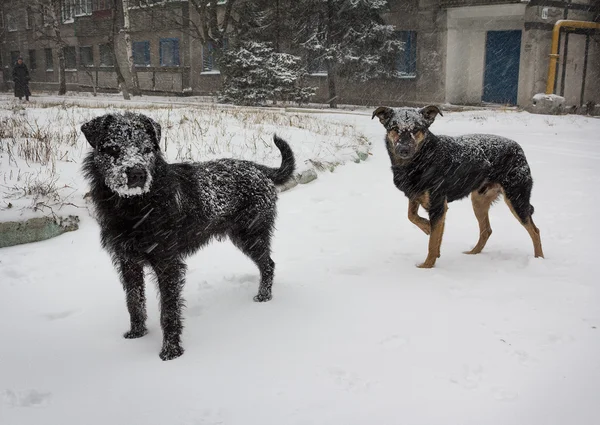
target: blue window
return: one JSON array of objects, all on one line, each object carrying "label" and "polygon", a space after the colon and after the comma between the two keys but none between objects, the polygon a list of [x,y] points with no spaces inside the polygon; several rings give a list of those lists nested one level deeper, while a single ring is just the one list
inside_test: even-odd
[{"label": "blue window", "polygon": [[133,42],[133,50],[134,66],[147,67],[151,65],[150,54],[150,41],[142,41],[140,42]]},{"label": "blue window", "polygon": [[175,67],[180,65],[179,44],[179,38],[166,38],[160,40],[160,65],[167,67]]},{"label": "blue window", "polygon": [[[215,59],[215,53],[218,49],[217,45],[213,41],[209,41],[202,46],[202,58],[203,62],[202,69],[203,72],[219,72],[219,67],[217,62]],[[228,39],[223,39],[223,48],[226,49],[228,45]]]},{"label": "blue window", "polygon": [[416,68],[417,56],[416,52],[417,34],[415,31],[397,31],[396,36],[404,43],[404,47],[403,51],[399,52],[396,62],[396,72],[399,77],[409,77],[411,78],[416,77]]}]

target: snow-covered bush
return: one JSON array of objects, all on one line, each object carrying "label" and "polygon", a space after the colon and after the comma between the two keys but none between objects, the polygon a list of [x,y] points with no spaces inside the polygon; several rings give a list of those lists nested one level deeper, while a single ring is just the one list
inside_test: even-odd
[{"label": "snow-covered bush", "polygon": [[223,85],[220,95],[220,101],[229,102],[241,105],[263,105],[270,101],[274,103],[278,101],[285,101],[299,103],[306,103],[316,90],[312,87],[305,86],[305,79],[306,71],[301,58],[290,54],[276,52],[269,43],[249,42],[243,42],[236,48],[229,49],[223,53],[221,60],[221,72],[224,78]]}]

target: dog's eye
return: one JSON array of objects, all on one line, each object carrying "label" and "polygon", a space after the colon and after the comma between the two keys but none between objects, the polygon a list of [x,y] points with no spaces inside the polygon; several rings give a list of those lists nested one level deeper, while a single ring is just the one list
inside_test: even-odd
[{"label": "dog's eye", "polygon": [[117,146],[107,146],[102,149],[102,153],[112,156],[118,156],[120,152],[120,148]]},{"label": "dog's eye", "polygon": [[147,146],[143,148],[142,151],[143,154],[149,154],[153,152],[153,151],[152,147],[148,146]]}]

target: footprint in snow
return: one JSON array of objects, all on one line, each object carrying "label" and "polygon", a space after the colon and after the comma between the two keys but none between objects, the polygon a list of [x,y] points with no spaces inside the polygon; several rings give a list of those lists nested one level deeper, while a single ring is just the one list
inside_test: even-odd
[{"label": "footprint in snow", "polygon": [[327,371],[328,371],[330,377],[336,385],[346,391],[357,392],[365,392],[370,390],[372,383],[364,380],[354,373],[347,372],[341,368],[337,367],[329,367]]},{"label": "footprint in snow", "polygon": [[43,314],[44,317],[50,321],[61,320],[59,319],[64,319],[73,315],[81,312],[81,310],[74,309],[76,310],[69,310],[61,312]]},{"label": "footprint in snow", "polygon": [[388,337],[387,337],[380,341],[379,340],[379,345],[386,348],[399,348],[404,346],[408,344],[408,339],[400,336],[398,335],[392,335]]},{"label": "footprint in snow", "polygon": [[21,391],[5,390],[2,397],[5,404],[14,407],[43,407],[47,406],[53,393],[47,392],[41,392],[37,390],[23,390]]}]

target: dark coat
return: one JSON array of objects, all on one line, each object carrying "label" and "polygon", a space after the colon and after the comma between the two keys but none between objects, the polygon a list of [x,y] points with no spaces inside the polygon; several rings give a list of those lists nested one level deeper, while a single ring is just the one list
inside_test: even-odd
[{"label": "dark coat", "polygon": [[14,92],[15,96],[20,98],[24,96],[28,97],[31,95],[28,84],[30,79],[29,72],[27,67],[24,63],[20,64],[16,63],[13,68],[12,76],[14,83]]}]

